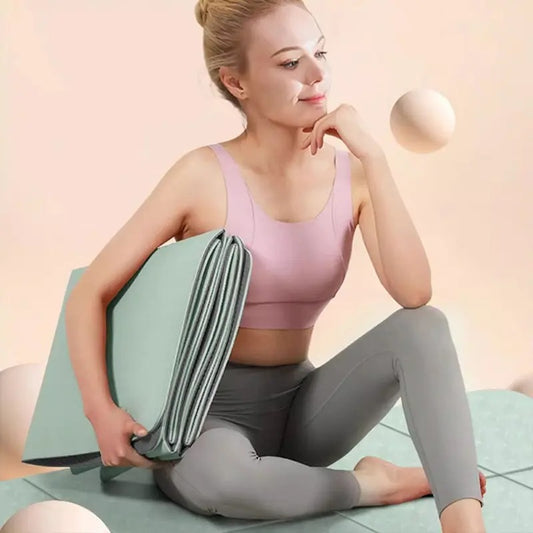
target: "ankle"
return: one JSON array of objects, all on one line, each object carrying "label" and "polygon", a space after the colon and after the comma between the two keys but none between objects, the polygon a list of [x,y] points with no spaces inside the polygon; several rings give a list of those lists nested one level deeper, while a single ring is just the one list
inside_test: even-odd
[{"label": "ankle", "polygon": [[444,509],[440,516],[440,520],[442,529],[442,533],[486,533],[482,515],[480,502],[476,499],[472,498],[464,498],[453,502]]},{"label": "ankle", "polygon": [[351,471],[351,473],[356,479],[359,485],[360,490],[360,494],[358,506],[374,506],[389,505],[390,491],[384,483],[380,483],[372,473],[372,472],[364,470],[359,470],[357,471]]}]

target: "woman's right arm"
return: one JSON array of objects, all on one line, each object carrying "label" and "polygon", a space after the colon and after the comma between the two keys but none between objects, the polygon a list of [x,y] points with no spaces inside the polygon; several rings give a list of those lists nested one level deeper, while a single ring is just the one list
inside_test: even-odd
[{"label": "woman's right arm", "polygon": [[85,415],[89,419],[115,405],[109,389],[106,364],[106,309],[115,296],[155,250],[174,236],[180,236],[199,190],[197,178],[205,173],[199,148],[187,153],[170,168],[148,197],[128,221],[114,236],[85,270],[70,294],[65,306],[65,322],[69,355],[82,398]]},{"label": "woman's right arm", "polygon": [[85,414],[88,419],[92,418],[94,414],[114,404],[110,392],[107,374],[106,359],[106,303],[96,293],[86,292],[68,300],[65,312],[65,319],[68,348],[73,369],[81,394]]}]

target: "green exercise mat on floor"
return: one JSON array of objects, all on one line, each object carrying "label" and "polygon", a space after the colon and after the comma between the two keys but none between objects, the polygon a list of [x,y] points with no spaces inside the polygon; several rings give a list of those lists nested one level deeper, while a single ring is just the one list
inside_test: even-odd
[{"label": "green exercise mat on floor", "polygon": [[[253,526],[264,532],[313,533],[328,531],[359,533],[379,532],[410,533],[424,533],[441,531],[434,499],[432,495],[393,505],[359,507],[296,519],[257,520],[233,518],[219,515],[205,516],[196,514],[169,499],[156,485],[152,471],[145,468],[134,468],[107,483],[100,483],[95,470],[73,476],[68,468],[1,481],[0,486],[0,527],[14,514],[37,502],[54,500],[77,504],[96,514],[113,533],[143,533],[147,531],[160,533],[238,531],[248,530]],[[533,399],[517,392],[506,390],[488,389],[467,392],[467,396],[472,414],[479,468],[487,477],[487,490],[482,511],[488,533],[533,533]],[[360,441],[342,457],[327,467],[351,471],[361,458],[368,455],[377,456],[401,466],[420,467],[421,462],[409,433],[402,405],[397,405]],[[268,461],[255,461],[259,469]]]},{"label": "green exercise mat on floor", "polygon": [[[148,430],[145,437],[132,436],[131,444],[137,452],[151,459],[178,460],[199,435],[234,344],[248,291],[252,265],[252,256],[238,236],[230,235],[223,228],[214,230],[157,248],[108,305],[106,313],[106,362],[110,391],[114,402]],[[102,481],[114,477],[132,467],[103,467],[93,427],[85,415],[79,387],[70,360],[65,323],[65,305],[69,295],[87,267],[72,270],[65,294],[44,376],[22,455],[22,463],[49,466],[69,466],[74,475],[99,466]]]}]

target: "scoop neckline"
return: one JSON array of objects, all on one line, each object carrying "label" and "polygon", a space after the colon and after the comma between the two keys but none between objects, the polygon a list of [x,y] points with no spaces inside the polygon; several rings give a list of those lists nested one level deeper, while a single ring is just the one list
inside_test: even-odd
[{"label": "scoop neckline", "polygon": [[249,197],[254,209],[261,213],[263,217],[275,224],[290,226],[296,226],[314,223],[325,214],[332,200],[335,188],[337,183],[339,171],[338,150],[334,145],[334,165],[335,169],[333,182],[326,202],[317,215],[310,219],[299,221],[284,221],[271,217],[254,199],[246,181],[243,176],[240,167],[232,155],[228,151],[226,148],[219,143],[216,143],[232,162],[241,180],[245,186]]}]

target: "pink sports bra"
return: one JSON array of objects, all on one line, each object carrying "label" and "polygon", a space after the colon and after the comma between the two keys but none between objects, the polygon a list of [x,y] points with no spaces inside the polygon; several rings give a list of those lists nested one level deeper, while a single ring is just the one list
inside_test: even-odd
[{"label": "pink sports bra", "polygon": [[252,255],[253,264],[248,291],[239,327],[267,329],[304,329],[312,326],[326,305],[336,294],[343,282],[350,259],[354,232],[349,153],[335,148],[335,164],[336,174],[332,190],[326,204],[317,216],[310,220],[293,222],[286,222],[271,218],[254,201],[236,162],[224,147],[219,143],[208,145],[217,155],[224,177],[227,195],[227,216],[224,228],[229,234],[238,235]]}]

